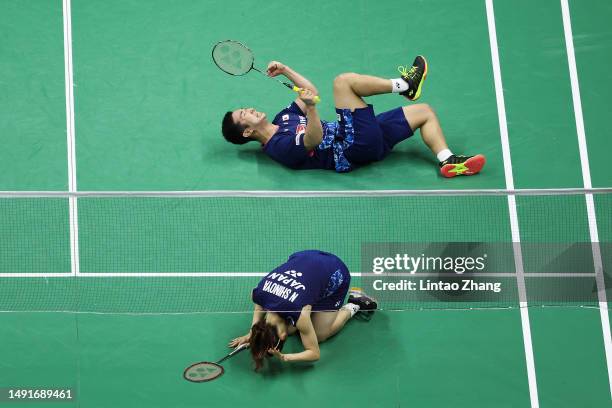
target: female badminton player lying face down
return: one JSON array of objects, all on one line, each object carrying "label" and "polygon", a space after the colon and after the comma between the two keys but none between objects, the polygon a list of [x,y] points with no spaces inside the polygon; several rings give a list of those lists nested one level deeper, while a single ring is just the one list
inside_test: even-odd
[{"label": "female badminton player lying face down", "polygon": [[[255,305],[251,329],[246,335],[231,340],[228,346],[233,347],[248,342],[256,370],[261,369],[265,355],[272,355],[283,361],[317,361],[320,357],[319,343],[339,332],[348,320],[357,313],[369,313],[375,310],[377,303],[359,290],[352,289],[347,303],[343,305],[350,283],[350,274],[345,264],[333,254],[315,250],[307,250],[292,254],[287,261],[266,275],[252,291],[252,298]],[[304,351],[292,354],[281,354],[282,347],[287,336],[299,332]]]}]

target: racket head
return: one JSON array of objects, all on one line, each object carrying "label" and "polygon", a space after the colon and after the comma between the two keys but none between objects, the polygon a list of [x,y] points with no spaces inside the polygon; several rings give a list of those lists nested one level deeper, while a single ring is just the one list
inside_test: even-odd
[{"label": "racket head", "polygon": [[199,383],[211,381],[216,379],[223,375],[224,371],[223,367],[216,363],[203,361],[204,362],[195,363],[185,369],[183,376],[187,381]]},{"label": "racket head", "polygon": [[223,40],[214,45],[212,51],[212,59],[219,69],[231,75],[238,76],[244,75],[253,69],[254,61],[254,56],[251,50],[243,44],[234,40]]}]

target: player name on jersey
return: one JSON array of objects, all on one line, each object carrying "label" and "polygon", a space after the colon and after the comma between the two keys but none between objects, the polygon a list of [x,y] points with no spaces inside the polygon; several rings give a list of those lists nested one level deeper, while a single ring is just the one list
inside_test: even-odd
[{"label": "player name on jersey", "polygon": [[306,288],[303,284],[292,277],[289,277],[281,273],[270,273],[266,278],[262,290],[289,301],[293,303],[298,298],[299,294],[296,290],[302,290],[303,292]]}]

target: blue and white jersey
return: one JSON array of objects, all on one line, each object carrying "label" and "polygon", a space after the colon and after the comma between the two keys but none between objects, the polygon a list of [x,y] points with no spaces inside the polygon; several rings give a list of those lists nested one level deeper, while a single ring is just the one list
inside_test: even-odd
[{"label": "blue and white jersey", "polygon": [[[294,101],[293,103],[281,111],[276,115],[272,123],[279,126],[278,130],[272,137],[263,147],[264,152],[274,160],[288,167],[295,169],[335,169],[333,151],[327,146],[318,146],[309,151],[304,145],[304,137],[306,132],[307,120],[306,115]],[[324,131],[329,127],[327,122],[321,121]]]},{"label": "blue and white jersey", "polygon": [[[309,305],[313,306],[313,310],[321,310],[338,309],[341,305],[350,281],[350,277],[347,266],[336,256],[330,253],[316,250],[308,250],[293,253],[287,261],[266,275],[252,291],[252,298],[254,302],[268,311],[274,311],[286,319],[290,324],[295,325],[304,306]],[[333,304],[328,303],[333,299]],[[316,308],[322,306],[323,309]]]}]

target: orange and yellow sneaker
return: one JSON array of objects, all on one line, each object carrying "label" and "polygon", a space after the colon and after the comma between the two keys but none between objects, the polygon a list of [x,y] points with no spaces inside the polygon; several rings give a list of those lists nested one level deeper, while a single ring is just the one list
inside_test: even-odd
[{"label": "orange and yellow sneaker", "polygon": [[445,177],[449,178],[461,175],[473,175],[479,173],[485,164],[486,160],[484,155],[479,154],[474,156],[467,156],[453,155],[439,164],[441,174]]}]

